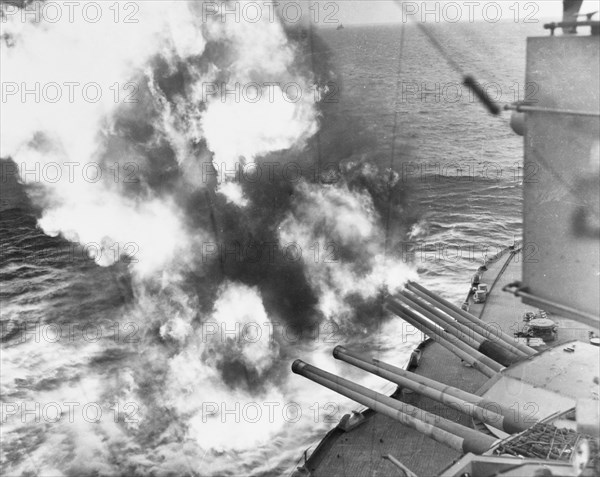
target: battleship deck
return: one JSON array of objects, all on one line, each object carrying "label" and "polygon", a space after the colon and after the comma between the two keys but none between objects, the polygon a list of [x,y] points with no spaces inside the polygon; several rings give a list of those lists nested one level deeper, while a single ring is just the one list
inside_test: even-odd
[{"label": "battleship deck", "polygon": [[[316,477],[352,476],[398,476],[399,469],[381,456],[390,454],[419,476],[437,475],[459,458],[461,454],[387,417],[368,410],[362,414],[362,422],[346,431],[339,425],[326,436],[305,463],[299,473]],[[482,304],[473,303],[468,296],[469,312],[486,322],[498,324],[506,334],[512,335],[522,321],[523,314],[528,311],[539,311],[522,303],[520,299],[501,289],[510,283],[520,280],[522,254],[520,249],[510,247],[485,263],[486,268],[481,281],[489,285],[488,299]],[[421,353],[419,364],[413,372],[476,394],[489,379],[473,368],[461,364],[461,360],[437,343],[429,340],[420,345]],[[467,426],[472,426],[472,420],[447,406],[399,388],[393,396],[398,399]],[[556,344],[576,339],[587,341],[589,329],[577,323],[553,315],[552,319],[560,323],[559,335]],[[484,428],[478,424],[479,431]]]}]

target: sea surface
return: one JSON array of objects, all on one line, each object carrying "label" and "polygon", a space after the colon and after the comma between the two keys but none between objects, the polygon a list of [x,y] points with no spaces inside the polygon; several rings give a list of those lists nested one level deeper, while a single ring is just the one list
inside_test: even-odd
[{"label": "sea surface", "polygon": [[[500,117],[492,117],[461,83],[461,79],[412,24],[406,28],[404,48],[399,62],[401,33],[398,27],[357,27],[324,34],[326,41],[331,45],[344,82],[344,92],[340,94],[343,110],[349,117],[361,117],[365,136],[376,136],[376,149],[364,153],[381,164],[392,164],[410,191],[410,203],[419,219],[405,247],[413,245],[421,279],[433,287],[458,301],[470,276],[484,259],[521,237],[522,138],[516,135],[509,126],[510,114],[505,113]],[[455,61],[459,63],[465,73],[473,75],[501,105],[523,98],[525,87],[524,77],[526,36],[541,34],[541,25],[506,22],[491,24],[483,22],[436,26],[433,31]],[[395,110],[398,111],[395,153],[392,159]]]},{"label": "sea surface", "polygon": [[[130,279],[127,262],[103,267],[88,258],[85,251],[60,236],[49,237],[36,224],[41,211],[29,200],[38,192],[3,176],[0,221],[0,257],[2,348],[1,388],[4,420],[0,458],[3,475],[287,475],[299,460],[346,413],[358,406],[291,373],[288,367],[296,357],[389,393],[393,386],[335,362],[330,353],[340,343],[404,367],[413,347],[422,339],[393,317],[333,329],[332,339],[278,340],[271,371],[279,377],[256,392],[256,405],[266,413],[266,402],[277,402],[275,419],[253,424],[254,408],[242,412],[229,402],[230,416],[216,421],[198,419],[197,389],[186,391],[197,385],[211,406],[239,393],[229,379],[217,387],[204,366],[198,367],[193,358],[204,354],[201,341],[182,346],[162,338],[160,307],[147,317],[144,299]],[[343,175],[371,165],[385,179],[389,166],[396,172],[400,192],[387,225],[390,254],[403,257],[423,284],[459,305],[465,298],[472,274],[488,256],[521,238],[521,172],[522,140],[509,128],[509,114],[492,118],[461,84],[461,79],[417,29],[406,26],[402,51],[400,26],[349,26],[343,30],[319,29],[313,55],[326,54],[336,77],[326,95],[335,121],[324,119],[319,134],[322,151],[331,151]],[[453,59],[505,104],[524,96],[525,37],[542,33],[540,24],[501,23],[437,25],[432,29]],[[64,414],[57,420],[51,403],[77,402],[72,423]],[[251,385],[240,392],[242,407],[254,390]],[[72,336],[54,335],[75,324]],[[396,228],[398,217],[406,217],[406,226]],[[281,407],[294,403],[282,420]],[[214,288],[206,287],[198,293],[215,294]],[[102,419],[93,419],[99,406],[103,410]],[[210,283],[210,275],[197,280]],[[31,411],[23,417],[22,405]]]}]

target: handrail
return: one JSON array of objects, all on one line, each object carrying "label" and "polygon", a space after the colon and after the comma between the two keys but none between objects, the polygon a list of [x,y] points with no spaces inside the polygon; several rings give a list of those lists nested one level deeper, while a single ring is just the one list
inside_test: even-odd
[{"label": "handrail", "polygon": [[524,298],[538,305],[544,306],[545,308],[557,313],[561,314],[566,317],[572,318],[591,327],[597,327],[599,320],[598,316],[587,312],[570,307],[561,304],[533,294],[529,293],[529,288],[522,286],[521,282],[513,282],[503,287],[503,291],[510,293],[518,297]]},{"label": "handrail", "polygon": [[538,107],[519,104],[504,105],[504,110],[513,110],[519,112],[535,112],[551,114],[558,114],[571,115],[593,117],[600,117],[600,112],[582,111],[562,109],[548,108]]},{"label": "handrail", "polygon": [[555,22],[549,23],[544,25],[544,29],[548,29],[551,30],[551,35],[554,36],[554,32],[556,28],[575,29],[578,27],[590,26],[592,29],[592,34],[594,35],[598,34],[598,30],[600,29],[600,21],[595,21],[587,20],[585,21],[559,22]]}]

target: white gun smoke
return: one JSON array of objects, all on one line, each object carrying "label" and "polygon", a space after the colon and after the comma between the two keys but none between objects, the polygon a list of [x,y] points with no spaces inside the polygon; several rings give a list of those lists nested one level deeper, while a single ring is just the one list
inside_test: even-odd
[{"label": "white gun smoke", "polygon": [[[233,180],[212,184],[204,180],[204,162],[233,170],[274,152],[302,149],[318,129],[319,106],[314,97],[315,74],[302,66],[300,45],[291,39],[281,21],[221,21],[220,16],[202,16],[202,2],[154,2],[137,3],[136,23],[117,22],[106,7],[102,21],[45,21],[3,4],[1,60],[3,97],[0,157],[13,159],[34,203],[41,211],[38,223],[45,233],[87,245],[99,266],[112,266],[127,254],[134,293],[133,302],[124,307],[122,321],[138,323],[143,339],[127,356],[116,375],[107,369],[65,374],[72,380],[55,389],[31,394],[38,401],[138,402],[137,422],[56,422],[45,442],[11,469],[15,474],[34,470],[41,475],[93,474],[216,475],[228,472],[264,472],[280,462],[276,459],[259,466],[275,440],[283,449],[316,424],[306,419],[293,426],[279,408],[271,417],[263,403],[284,403],[293,397],[306,409],[315,401],[314,396],[303,397],[287,371],[291,344],[274,330],[276,322],[299,324],[284,310],[313,317],[311,326],[327,320],[342,325],[358,318],[349,300],[375,303],[383,285],[395,291],[413,274],[405,264],[386,256],[381,218],[369,193],[349,187],[346,183],[319,185],[304,179],[274,187],[274,193],[285,195],[287,202],[268,194],[258,200],[261,183],[240,185]],[[281,245],[294,242],[305,252],[294,264],[258,263],[269,280],[253,283],[246,263],[225,267],[213,277],[215,259],[205,260],[203,245],[223,239],[240,239],[245,232],[271,234]],[[100,353],[118,353],[118,346],[95,343],[62,360],[42,347],[34,352],[70,370],[85,366]],[[215,199],[217,221],[232,216],[247,228],[236,229],[217,223],[220,238],[210,221],[197,215],[198,198],[217,190],[228,200]],[[236,403],[262,403],[262,416],[254,422],[227,419],[226,410],[236,409]],[[275,83],[255,103],[237,95],[236,85]],[[251,324],[261,339],[239,339],[220,332]],[[306,309],[278,304],[296,297],[295,282],[306,288]],[[307,253],[313,244],[334,244],[330,260]],[[307,353],[321,353],[315,344],[299,342],[294,349]],[[302,97],[296,101],[280,85],[296,84]],[[1,383],[3,390],[17,387],[14,381]],[[19,424],[8,422],[7,435]],[[258,216],[266,227],[250,223]],[[287,282],[287,296],[277,295]],[[25,8],[43,11],[35,2]],[[9,365],[16,355],[4,356]],[[281,451],[281,461],[290,457]]]}]

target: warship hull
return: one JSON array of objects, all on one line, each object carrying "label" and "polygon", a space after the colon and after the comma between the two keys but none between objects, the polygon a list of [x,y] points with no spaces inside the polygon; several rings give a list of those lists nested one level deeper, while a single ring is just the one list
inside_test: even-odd
[{"label": "warship hull", "polygon": [[[427,336],[410,358],[406,372],[398,368],[403,363],[381,363],[374,357],[356,357],[360,350],[334,349],[333,356],[399,384],[392,397],[403,404],[398,409],[420,409],[423,422],[435,422],[430,415],[439,416],[438,428],[459,436],[478,436],[485,449],[451,444],[447,434],[436,435],[393,413],[374,412],[379,404],[357,395],[356,401],[373,408],[344,417],[297,470],[295,474],[327,477],[344,476],[445,475],[499,475],[503,462],[492,463],[492,459],[508,457],[515,459],[543,459],[546,463],[525,462],[533,468],[546,465],[558,466],[558,474],[548,473],[550,468],[539,469],[543,475],[599,475],[600,455],[598,451],[600,354],[598,293],[600,272],[598,213],[600,194],[597,178],[599,165],[599,23],[587,21],[544,25],[551,35],[528,39],[526,82],[537,87],[537,96],[504,107],[513,111],[513,130],[524,137],[523,196],[524,244],[517,243],[486,259],[465,289],[466,298],[460,307],[428,290],[411,281],[401,293],[384,297],[385,311],[395,314]],[[488,460],[493,471],[464,472],[477,466],[478,453]],[[496,423],[482,414],[481,403],[494,406]],[[581,463],[576,459],[587,452],[576,446],[593,446],[592,456]],[[573,35],[577,28],[591,26],[591,35]],[[336,391],[336,375],[323,383]],[[554,36],[558,27],[571,34]],[[395,407],[386,396],[379,399]],[[394,379],[394,366],[401,377]],[[419,383],[411,383],[411,373]],[[487,108],[495,115],[498,108]]]},{"label": "warship hull", "polygon": [[[296,472],[295,476],[308,475],[316,477],[355,476],[399,476],[399,468],[383,456],[392,456],[417,475],[425,476],[438,475],[462,457],[463,453],[437,442],[417,431],[383,415],[369,409],[341,420],[339,425],[329,432]],[[476,303],[469,285],[465,284],[466,308],[483,322],[499,326],[505,333],[511,334],[524,327],[523,318],[527,313],[539,313],[538,309],[522,303],[521,299],[503,288],[521,279],[523,249],[519,246],[507,248],[484,263],[478,274],[480,280],[488,285],[488,293],[484,302]],[[407,369],[415,374],[429,378],[449,386],[455,386],[467,392],[482,395],[496,381],[467,365],[459,358],[437,342],[427,339],[417,347],[418,359],[411,360]],[[494,435],[485,425],[448,406],[399,386],[392,397],[411,405],[457,423]],[[539,345],[539,351],[554,349],[566,354],[563,349],[576,340],[587,343],[590,332],[598,331],[577,322],[560,316],[552,315],[552,319],[559,325],[555,341]],[[556,369],[542,369],[539,373],[549,380]],[[535,420],[537,415],[536,407],[522,411]],[[590,368],[599,368],[599,359],[589,362]],[[567,410],[573,403],[566,401],[562,410]],[[600,369],[590,369],[591,374],[599,375]]]}]

